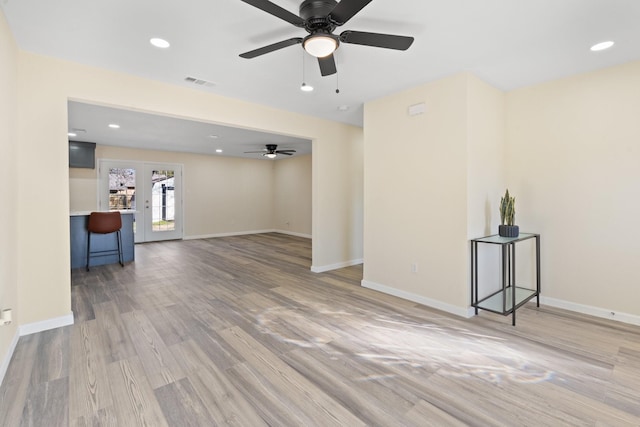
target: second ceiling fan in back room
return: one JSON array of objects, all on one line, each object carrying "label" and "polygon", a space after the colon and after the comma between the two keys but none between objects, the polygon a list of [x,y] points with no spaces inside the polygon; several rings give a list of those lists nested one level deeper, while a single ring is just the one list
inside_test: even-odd
[{"label": "second ceiling fan in back room", "polygon": [[261,154],[266,157],[272,159],[276,158],[278,154],[290,156],[297,151],[296,150],[290,149],[281,150],[277,150],[277,145],[273,144],[266,144],[266,148],[259,151],[253,151],[243,152],[246,154]]},{"label": "second ceiling fan in back room", "polygon": [[292,24],[297,27],[303,28],[310,34],[303,38],[301,37],[292,38],[240,54],[241,57],[249,59],[293,45],[301,44],[306,52],[318,59],[322,77],[337,73],[336,65],[333,53],[342,43],[363,45],[398,50],[407,50],[413,42],[413,37],[347,30],[338,35],[333,34],[335,28],[343,25],[373,0],[342,0],[338,3],[334,0],[304,0],[299,9],[299,16],[292,13],[268,0],[240,0]]}]

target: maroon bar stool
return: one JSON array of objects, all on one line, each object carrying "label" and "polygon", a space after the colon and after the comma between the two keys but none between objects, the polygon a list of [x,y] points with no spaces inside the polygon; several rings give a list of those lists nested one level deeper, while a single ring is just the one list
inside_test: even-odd
[{"label": "maroon bar stool", "polygon": [[[124,268],[122,249],[121,235],[122,221],[120,212],[90,212],[87,228],[88,232],[87,251],[87,259],[86,270],[89,271],[90,260],[91,256],[103,256],[112,255],[118,252],[119,262]],[[91,252],[91,233],[104,234],[117,233],[117,250],[107,250]]]}]

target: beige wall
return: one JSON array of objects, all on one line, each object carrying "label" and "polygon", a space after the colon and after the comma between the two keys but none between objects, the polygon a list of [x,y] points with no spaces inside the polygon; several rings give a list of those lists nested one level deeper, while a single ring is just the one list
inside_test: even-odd
[{"label": "beige wall", "polygon": [[[467,298],[467,202],[468,75],[459,74],[366,104],[365,108],[364,255],[364,285],[455,312],[466,312]],[[409,117],[408,106],[422,102],[426,102],[426,113]],[[412,272],[412,264],[417,264],[417,272]]]},{"label": "beige wall", "polygon": [[[469,73],[467,79],[468,89],[467,106],[468,110],[467,191],[467,237],[470,239],[497,233],[500,222],[500,216],[498,211],[499,201],[508,186],[505,175],[505,93],[489,85]],[[500,258],[499,247],[492,245],[483,245],[478,251],[478,273],[479,295],[484,296],[496,291],[500,281]],[[518,253],[523,255],[533,253],[522,248]],[[468,283],[470,279],[466,279],[464,289],[469,289]],[[464,267],[469,268],[469,261]]]},{"label": "beige wall", "polygon": [[63,70],[38,61],[32,61],[33,55],[19,51],[19,71],[17,137],[19,194],[17,208],[20,220],[18,230],[19,239],[17,247],[18,259],[19,308],[21,324],[38,322],[67,316],[71,313],[69,256],[70,250],[68,209],[68,157],[66,132],[67,128],[66,101],[64,96],[66,75]]},{"label": "beige wall", "polygon": [[312,155],[307,155],[280,160],[274,163],[274,176],[272,186],[274,190],[273,211],[273,229],[311,237],[312,229],[311,219],[312,203]]},{"label": "beige wall", "polygon": [[[364,140],[362,128],[344,127],[333,144],[320,144],[314,141],[312,158],[313,192],[312,230],[314,254],[316,250],[316,236],[320,235],[324,229],[342,229],[346,238],[329,237],[331,241],[330,250],[326,253],[329,263],[317,263],[314,255],[312,270],[318,272],[349,265],[358,264],[362,262],[363,181],[363,158],[362,153]],[[340,208],[341,216],[325,214],[334,207]],[[341,144],[340,140],[350,141],[350,144]],[[317,209],[318,206],[324,206],[324,212]]]},{"label": "beige wall", "polygon": [[18,161],[16,145],[17,91],[17,77],[18,51],[12,35],[9,30],[3,14],[0,9],[0,154],[0,181],[3,185],[2,196],[2,207],[0,211],[0,250],[0,310],[12,308],[14,320],[10,325],[0,327],[0,381],[3,376],[8,362],[6,358],[17,332],[17,327],[21,319],[18,307],[18,282],[17,255],[18,237],[17,233],[18,221],[16,206],[18,202],[18,172],[17,167]]},{"label": "beige wall", "polygon": [[634,224],[640,216],[640,61],[510,92],[507,96],[507,130],[508,148],[506,159],[508,180],[518,198],[518,222],[522,227],[541,232],[542,246],[543,295],[550,303],[584,311],[592,307],[594,314],[607,315],[612,311],[619,317],[625,313],[640,317],[639,290],[640,272],[636,264],[640,258],[640,228]]},{"label": "beige wall", "polygon": [[[287,232],[311,236],[311,178],[311,155],[273,161],[147,150],[140,150],[98,145],[95,153],[98,159],[123,160],[175,163],[183,165],[184,212],[185,238],[194,238],[226,234],[277,229]],[[70,211],[96,210],[98,169],[69,168]]]},{"label": "beige wall", "polygon": [[313,141],[313,189],[314,193],[313,216],[313,264],[317,266],[330,265],[353,258],[361,258],[361,254],[345,252],[343,248],[351,245],[345,242],[360,225],[354,222],[349,190],[332,183],[354,181],[353,168],[348,162],[339,163],[333,162],[334,153],[362,141],[362,131],[358,128],[287,112],[201,92],[24,52],[19,52],[18,146],[20,191],[17,209],[22,221],[19,225],[18,264],[19,298],[22,322],[28,323],[67,315],[70,311],[69,239],[69,183],[66,104],[69,99],[249,128],[308,138]]},{"label": "beige wall", "polygon": [[498,209],[499,201],[505,189],[505,93],[489,85],[472,75],[468,73],[468,122],[467,126],[468,136],[467,166],[468,170],[467,184],[468,200],[467,220],[468,224],[468,237],[473,238],[496,233],[500,220]]}]

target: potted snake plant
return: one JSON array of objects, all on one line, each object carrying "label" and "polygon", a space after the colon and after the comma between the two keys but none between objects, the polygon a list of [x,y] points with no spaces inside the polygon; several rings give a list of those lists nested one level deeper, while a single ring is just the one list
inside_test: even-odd
[{"label": "potted snake plant", "polygon": [[515,197],[511,197],[507,188],[505,195],[501,199],[499,208],[501,220],[501,225],[499,225],[499,235],[503,237],[519,237],[519,226],[514,225],[515,211]]}]

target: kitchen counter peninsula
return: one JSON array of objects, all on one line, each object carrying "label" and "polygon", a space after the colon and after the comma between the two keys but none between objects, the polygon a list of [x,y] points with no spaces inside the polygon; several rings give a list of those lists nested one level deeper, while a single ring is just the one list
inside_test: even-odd
[{"label": "kitchen counter peninsula", "polygon": [[[92,211],[78,211],[74,212],[70,212],[70,232],[71,254],[71,268],[86,268],[87,239],[88,235],[87,227],[89,216]],[[116,263],[118,263],[117,244],[117,234],[113,233],[104,235],[93,233],[91,237],[91,245],[92,251],[117,251],[113,255],[95,256],[91,257],[91,267],[95,266]],[[121,232],[123,256],[123,262],[129,262],[134,261],[135,256],[134,243],[134,231],[133,227],[135,211],[127,210],[120,211],[122,219],[122,227]]]}]

